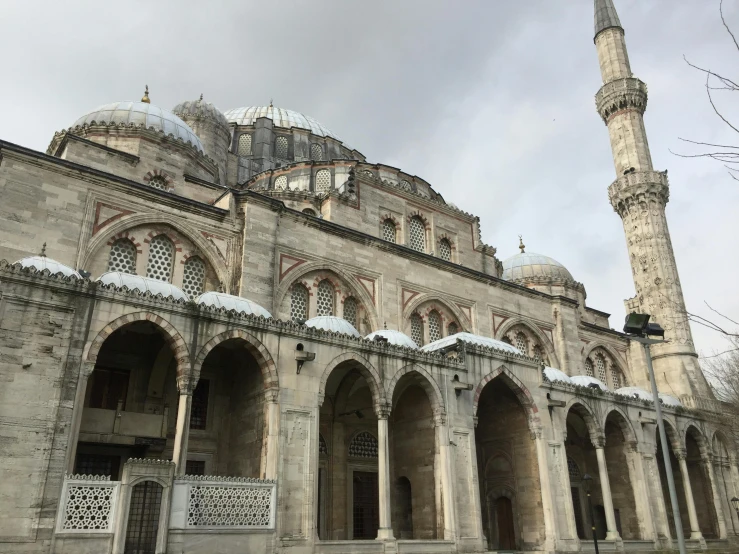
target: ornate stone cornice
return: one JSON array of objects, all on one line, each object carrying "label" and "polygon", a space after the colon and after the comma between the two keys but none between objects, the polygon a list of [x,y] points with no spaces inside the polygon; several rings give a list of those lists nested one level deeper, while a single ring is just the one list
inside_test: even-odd
[{"label": "ornate stone cornice", "polygon": [[628,173],[620,177],[609,186],[608,193],[610,202],[616,212],[622,217],[627,213],[630,206],[641,201],[656,200],[664,205],[669,201],[669,184],[666,172],[652,171],[640,171],[638,172]]},{"label": "ornate stone cornice", "polygon": [[633,77],[621,79],[607,83],[598,91],[595,97],[597,110],[606,125],[615,114],[626,110],[635,110],[643,115],[647,105],[647,85],[639,79]]}]

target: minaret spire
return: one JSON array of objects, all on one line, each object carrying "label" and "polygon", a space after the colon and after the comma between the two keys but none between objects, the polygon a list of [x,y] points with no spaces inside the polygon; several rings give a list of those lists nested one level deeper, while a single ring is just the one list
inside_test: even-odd
[{"label": "minaret spire", "polygon": [[595,0],[595,43],[604,84],[595,96],[597,109],[608,129],[617,178],[608,189],[610,203],[622,219],[636,292],[636,297],[626,301],[627,312],[647,313],[665,329],[668,343],[652,346],[655,373],[660,389],[678,396],[710,396],[710,390],[698,364],[666,218],[665,208],[669,198],[667,172],[654,171],[643,118],[647,104],[647,86],[632,75],[622,26],[612,0]]}]

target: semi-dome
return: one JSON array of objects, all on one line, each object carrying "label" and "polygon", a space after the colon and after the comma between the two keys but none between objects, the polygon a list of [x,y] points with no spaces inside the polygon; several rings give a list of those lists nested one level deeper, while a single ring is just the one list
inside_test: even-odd
[{"label": "semi-dome", "polygon": [[645,390],[638,387],[623,387],[613,391],[617,394],[629,397],[635,397],[641,400],[652,400],[652,395]]},{"label": "semi-dome", "polygon": [[142,293],[149,292],[153,295],[160,294],[164,297],[170,297],[176,300],[189,300],[189,297],[179,288],[169,283],[155,279],[127,273],[115,271],[103,273],[96,281],[119,288],[125,287],[131,290],[137,290]]},{"label": "semi-dome", "polygon": [[570,377],[572,384],[579,386],[588,387],[592,385],[596,385],[599,388],[604,391],[608,391],[607,386],[603,382],[596,378],[590,376],[582,375],[578,375]]},{"label": "semi-dome", "polygon": [[228,127],[228,121],[222,112],[211,103],[204,101],[202,96],[197,100],[189,101],[185,101],[178,104],[172,109],[172,113],[181,118],[187,118],[209,120],[214,122],[224,127]]},{"label": "semi-dome", "polygon": [[400,331],[383,329],[383,330],[374,331],[366,336],[365,339],[370,340],[375,340],[376,337],[381,337],[388,340],[386,341],[392,345],[417,349],[418,345],[408,336]]},{"label": "semi-dome", "polygon": [[668,406],[675,407],[679,407],[683,406],[682,402],[677,398],[673,396],[661,393],[658,393],[658,396],[662,402],[663,405]]},{"label": "semi-dome", "polygon": [[147,102],[129,102],[115,102],[101,106],[81,117],[74,123],[73,127],[94,124],[117,124],[134,125],[157,130],[188,143],[197,148],[200,152],[204,151],[201,141],[190,127],[175,114]]},{"label": "semi-dome", "polygon": [[562,371],[558,369],[546,366],[544,369],[544,374],[550,382],[562,382],[572,384],[572,379]]},{"label": "semi-dome", "polygon": [[274,126],[285,128],[297,127],[311,131],[314,135],[333,138],[337,140],[342,140],[326,127],[311,117],[295,111],[271,106],[257,106],[237,108],[226,111],[224,114],[229,123],[235,123],[239,125],[254,125],[256,119],[264,117],[272,119]]},{"label": "semi-dome", "polygon": [[52,274],[62,273],[66,277],[74,277],[82,279],[81,275],[77,271],[70,267],[60,263],[43,255],[24,257],[16,262],[24,268],[34,268],[38,271],[48,270]]},{"label": "semi-dome", "polygon": [[522,352],[510,344],[490,338],[465,332],[460,332],[443,338],[423,346],[420,350],[427,351],[435,351],[453,345],[459,340],[463,342],[510,352],[510,353],[522,355]]},{"label": "semi-dome", "polygon": [[230,310],[234,310],[239,313],[244,313],[248,315],[255,315],[267,318],[273,317],[267,310],[260,305],[243,297],[216,292],[207,292],[200,295],[195,301],[197,304]]},{"label": "semi-dome", "polygon": [[313,328],[338,333],[350,335],[358,338],[362,338],[360,334],[353,325],[344,319],[333,316],[317,316],[306,321],[305,326]]},{"label": "semi-dome", "polygon": [[502,279],[515,282],[524,281],[531,279],[544,279],[554,281],[575,281],[570,273],[562,264],[550,257],[544,255],[533,253],[521,252],[503,261],[503,272]]}]

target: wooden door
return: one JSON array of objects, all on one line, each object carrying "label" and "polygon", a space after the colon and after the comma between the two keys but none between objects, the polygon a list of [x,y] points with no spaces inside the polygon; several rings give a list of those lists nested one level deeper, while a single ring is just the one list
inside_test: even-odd
[{"label": "wooden door", "polygon": [[496,514],[498,533],[498,550],[516,550],[515,535],[513,517],[512,504],[510,499],[506,497],[501,497],[496,500]]}]

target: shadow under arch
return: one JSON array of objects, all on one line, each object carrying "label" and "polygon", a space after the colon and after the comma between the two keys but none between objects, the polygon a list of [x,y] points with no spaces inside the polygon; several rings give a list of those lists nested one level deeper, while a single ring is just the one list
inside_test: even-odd
[{"label": "shadow under arch", "polygon": [[387,405],[387,397],[381,384],[382,382],[379,374],[376,369],[367,359],[360,355],[353,352],[349,352],[338,356],[328,363],[322,374],[319,389],[319,406],[323,404],[326,392],[326,387],[329,378],[333,371],[343,365],[350,369],[356,369],[366,381],[372,394],[373,401],[376,409]]},{"label": "shadow under arch", "polygon": [[531,421],[539,411],[530,392],[520,379],[513,374],[504,364],[483,377],[475,390],[473,400],[473,416],[477,416],[480,397],[486,385],[490,382],[499,377],[504,381],[517,397]]},{"label": "shadow under arch", "polygon": [[605,430],[605,426],[609,422],[609,418],[620,428],[626,442],[636,444],[638,438],[636,432],[627,415],[620,406],[611,406],[605,413],[600,427]]},{"label": "shadow under arch", "polygon": [[576,398],[569,401],[564,410],[564,418],[565,422],[571,412],[579,416],[585,423],[590,439],[601,436],[603,432],[603,428],[598,421],[593,408],[586,403],[583,399]]},{"label": "shadow under arch", "polygon": [[400,381],[417,384],[425,391],[431,404],[434,414],[445,414],[446,411],[441,390],[438,384],[431,374],[419,365],[415,364],[409,364],[400,369],[393,377],[388,384],[385,392],[386,396],[393,404],[406,387],[397,387]]}]

